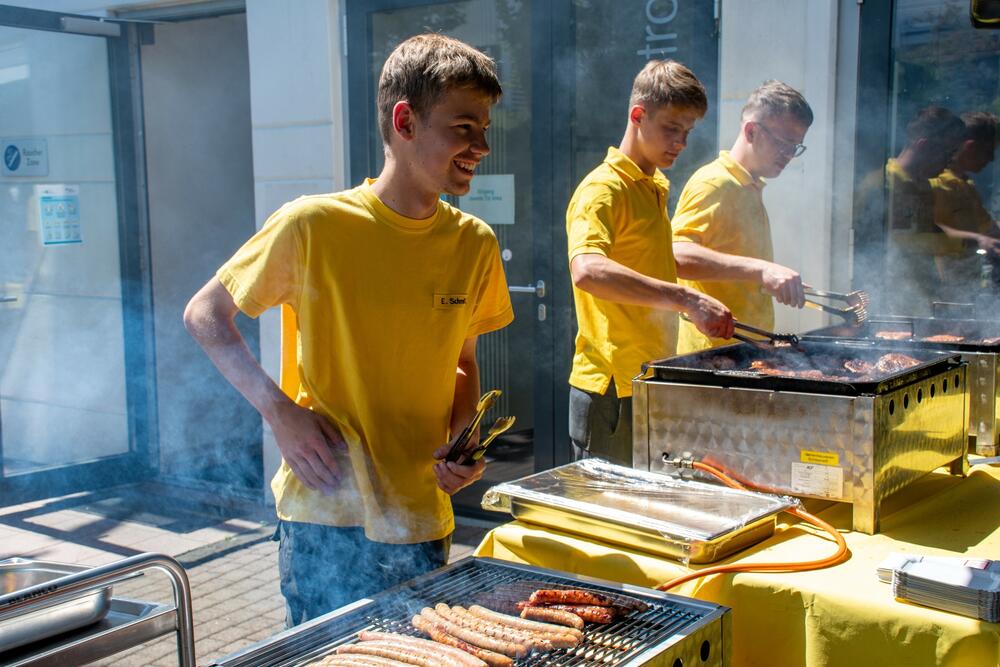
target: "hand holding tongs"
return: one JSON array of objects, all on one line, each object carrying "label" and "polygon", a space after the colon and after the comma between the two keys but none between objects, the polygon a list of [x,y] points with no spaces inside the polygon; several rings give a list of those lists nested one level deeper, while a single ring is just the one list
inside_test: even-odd
[{"label": "hand holding tongs", "polygon": [[445,460],[453,462],[458,461],[467,448],[473,434],[478,432],[479,426],[483,416],[493,405],[502,392],[500,390],[494,389],[482,395],[478,402],[475,416],[456,439],[446,455]]},{"label": "hand holding tongs", "polygon": [[733,338],[751,344],[755,346],[768,345],[774,346],[778,343],[786,343],[793,346],[797,346],[800,342],[799,338],[796,334],[784,333],[776,333],[763,329],[742,323],[738,321],[734,321],[734,328],[749,332],[763,337],[767,341],[754,338],[737,333],[733,333]]},{"label": "hand holding tongs", "polygon": [[823,298],[842,301],[848,304],[848,308],[838,308],[810,299],[805,299],[805,305],[809,307],[840,316],[850,323],[857,325],[865,323],[868,318],[867,306],[870,302],[869,295],[864,291],[856,290],[846,294],[816,289],[807,285],[803,285],[803,290],[806,295]]}]

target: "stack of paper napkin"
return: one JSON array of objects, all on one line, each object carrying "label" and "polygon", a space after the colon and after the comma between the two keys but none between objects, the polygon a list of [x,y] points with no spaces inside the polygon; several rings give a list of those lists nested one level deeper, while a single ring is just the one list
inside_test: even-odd
[{"label": "stack of paper napkin", "polygon": [[899,599],[991,622],[1000,622],[1000,562],[986,559],[973,559],[957,557],[936,557],[897,553],[893,553],[878,566],[879,580],[892,584],[894,596]]}]

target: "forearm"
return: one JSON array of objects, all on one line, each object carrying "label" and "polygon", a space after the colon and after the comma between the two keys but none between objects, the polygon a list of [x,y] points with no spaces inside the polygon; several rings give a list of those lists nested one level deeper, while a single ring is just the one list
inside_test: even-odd
[{"label": "forearm", "polygon": [[280,408],[292,402],[263,369],[250,350],[235,324],[235,305],[231,310],[217,291],[225,289],[220,285],[209,283],[190,302],[184,313],[185,326],[223,376],[251,403],[265,419],[271,422]]},{"label": "forearm", "polygon": [[481,390],[478,366],[475,355],[475,341],[470,344],[467,340],[465,345],[456,370],[456,381],[450,422],[449,427],[450,438],[453,438],[464,429],[474,416]]},{"label": "forearm", "polygon": [[602,255],[589,254],[576,256],[571,265],[572,278],[576,287],[606,301],[684,312],[688,311],[696,299],[696,293],[690,289],[673,283],[655,279],[637,272]]},{"label": "forearm", "polygon": [[673,251],[679,277],[690,280],[725,280],[761,282],[763,272],[768,264],[765,260],[737,255],[722,253],[692,242],[678,242],[673,244]]}]

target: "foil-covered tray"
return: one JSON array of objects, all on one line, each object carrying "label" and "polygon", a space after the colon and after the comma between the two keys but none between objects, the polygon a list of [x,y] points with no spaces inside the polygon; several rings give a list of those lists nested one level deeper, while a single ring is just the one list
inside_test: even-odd
[{"label": "foil-covered tray", "polygon": [[767,538],[774,533],[777,513],[798,504],[794,498],[742,490],[619,466],[599,459],[585,459],[490,488],[483,497],[482,507],[487,510],[510,513],[516,519],[695,564],[713,562]]}]

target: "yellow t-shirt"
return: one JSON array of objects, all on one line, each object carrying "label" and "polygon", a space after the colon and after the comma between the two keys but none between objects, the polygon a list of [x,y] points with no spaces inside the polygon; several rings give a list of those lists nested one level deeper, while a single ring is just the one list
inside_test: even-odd
[{"label": "yellow t-shirt", "polygon": [[328,497],[304,487],[284,461],[272,482],[278,516],[284,520],[339,526],[363,526],[369,540],[399,544],[441,539],[454,530],[450,497],[437,487],[431,453],[447,441],[459,353],[465,339],[503,327],[514,319],[495,237],[487,224],[442,202],[433,216],[419,221],[396,214],[376,197],[368,182],[349,191],[301,198],[285,205],[216,273],[241,310],[253,318],[272,306],[288,304],[298,321],[297,403],[328,417],[347,441],[347,451],[336,454],[344,474],[341,487]]},{"label": "yellow t-shirt", "polygon": [[[763,180],[754,178],[725,151],[720,151],[719,158],[696,171],[690,178],[680,196],[673,218],[674,242],[693,242],[718,252],[773,261],[773,249],[769,220],[762,198]],[[737,320],[755,326],[771,330],[775,324],[772,297],[762,292],[758,284],[746,281],[680,280],[681,284],[714,297],[730,308]],[[706,337],[689,322],[681,322],[677,353],[685,354],[734,342],[729,340]]]},{"label": "yellow t-shirt", "polygon": [[[648,177],[630,158],[612,146],[602,163],[586,176],[577,188],[567,208],[568,257],[570,262],[580,254],[599,254],[649,277],[670,282],[676,282],[676,270],[672,249],[670,227],[666,209],[669,183],[660,170]],[[603,300],[575,287],[573,291],[579,329],[569,384],[582,390],[605,394],[613,377],[617,395],[624,398],[632,395],[631,379],[641,372],[641,363],[673,355],[676,342],[677,313]]]},{"label": "yellow t-shirt", "polygon": [[935,222],[958,230],[986,234],[996,231],[996,226],[991,216],[983,205],[974,183],[971,179],[963,179],[949,169],[945,169],[940,175],[930,181],[934,197]]}]

